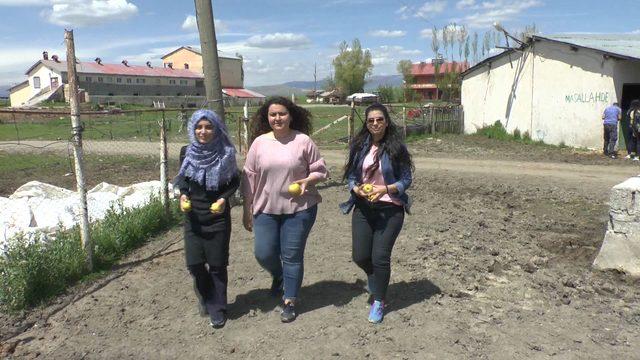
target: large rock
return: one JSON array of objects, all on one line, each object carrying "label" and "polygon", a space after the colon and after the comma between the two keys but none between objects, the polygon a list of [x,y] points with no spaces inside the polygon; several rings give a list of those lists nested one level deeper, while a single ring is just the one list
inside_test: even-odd
[{"label": "large rock", "polygon": [[640,175],[628,179],[612,188],[610,198],[610,207],[608,227],[600,251],[593,264],[594,268],[603,270],[608,269],[615,269],[640,278]]}]

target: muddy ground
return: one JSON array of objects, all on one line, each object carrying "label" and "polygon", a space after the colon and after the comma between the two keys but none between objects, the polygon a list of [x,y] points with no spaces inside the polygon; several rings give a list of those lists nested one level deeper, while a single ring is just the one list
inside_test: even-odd
[{"label": "muddy ground", "polygon": [[252,253],[252,236],[241,227],[240,208],[234,208],[229,291],[230,319],[225,328],[214,331],[198,313],[189,275],[184,266],[180,227],[152,240],[104,278],[75,287],[48,305],[22,314],[4,315],[1,320],[4,357],[13,358],[74,359],[123,358],[316,359],[338,358],[351,359],[469,359],[640,359],[640,282],[621,273],[592,271],[590,266],[602,242],[608,216],[608,196],[610,187],[639,172],[640,167],[630,161],[605,159],[595,153],[454,137],[412,143],[417,168],[411,194],[415,203],[394,248],[388,312],[382,325],[367,323],[368,306],[363,274],[350,259],[349,217],[340,214],[336,205],[347,197],[345,187],[337,178],[343,154],[337,150],[324,152],[335,176],[320,189],[324,199],[307,245],[299,318],[291,324],[280,324],[277,301],[268,297],[269,276],[257,265]]}]

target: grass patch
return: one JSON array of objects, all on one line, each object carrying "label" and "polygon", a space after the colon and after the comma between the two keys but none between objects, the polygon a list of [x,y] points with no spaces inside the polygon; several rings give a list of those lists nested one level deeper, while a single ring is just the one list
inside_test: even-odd
[{"label": "grass patch", "polygon": [[470,136],[478,136],[504,141],[513,141],[529,145],[537,145],[554,147],[558,147],[562,148],[567,146],[562,145],[560,146],[545,144],[543,141],[539,140],[538,141],[532,140],[530,134],[527,132],[521,133],[519,129],[514,130],[513,134],[509,134],[500,122],[501,121],[496,121],[493,125],[485,126],[479,129],[476,133]]},{"label": "grass patch", "polygon": [[[162,118],[162,113],[140,111],[131,113],[107,115],[80,115],[84,127],[83,138],[87,140],[125,140],[159,142],[159,122]],[[32,115],[16,115],[16,119],[9,117],[0,122],[0,141],[37,140],[69,140],[71,136],[71,122],[69,116],[57,116],[53,115],[37,118]],[[314,129],[318,129],[344,115],[349,115],[350,110],[347,106],[315,106],[307,108],[312,112],[314,121]],[[165,111],[165,120],[168,129],[167,134],[168,142],[187,142],[188,138],[185,129],[181,129],[180,111]],[[237,135],[238,123],[243,113],[242,107],[227,107],[225,111],[225,118],[229,133],[235,139]],[[323,143],[330,142],[347,134],[346,120],[317,135],[318,142]],[[258,107],[250,107],[249,116],[253,115]],[[364,107],[358,107],[357,110],[361,118],[364,111]],[[355,122],[357,129],[361,124],[357,115]],[[194,109],[187,109],[187,118],[191,115]]]},{"label": "grass patch", "polygon": [[159,199],[155,198],[147,205],[139,208],[118,210],[112,207],[102,221],[91,224],[90,232],[94,247],[94,272],[89,274],[84,265],[84,252],[81,245],[79,228],[58,232],[48,240],[46,235],[40,234],[32,242],[24,236],[17,236],[10,241],[5,250],[5,256],[0,257],[0,304],[11,310],[18,310],[37,305],[48,299],[61,293],[69,286],[82,279],[94,277],[96,273],[104,272],[120,259],[145,242],[151,237],[177,224],[179,217],[176,204],[171,204],[172,213],[166,215]]},{"label": "grass patch", "polygon": [[[13,193],[17,188],[30,181],[34,180],[69,189],[76,189],[73,161],[73,156],[69,154],[46,152],[40,152],[36,154],[10,153],[0,153],[0,196],[7,196]],[[105,155],[90,154],[84,156],[85,181],[88,190],[102,181],[115,185],[127,186],[134,182],[160,179],[159,162],[159,157],[155,156]],[[169,173],[172,177],[178,170],[178,158],[170,158],[169,163]]]}]

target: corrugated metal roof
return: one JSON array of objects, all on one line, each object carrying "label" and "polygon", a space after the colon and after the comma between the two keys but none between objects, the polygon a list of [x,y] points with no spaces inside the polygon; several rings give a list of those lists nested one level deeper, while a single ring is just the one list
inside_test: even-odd
[{"label": "corrugated metal roof", "polygon": [[[532,40],[553,41],[590,49],[633,60],[640,60],[640,34],[559,34],[555,35],[533,35],[519,50],[530,46]],[[512,49],[487,58],[481,61],[461,74],[462,78],[485,64],[503,56],[510,54],[517,50]]]},{"label": "corrugated metal roof", "polygon": [[[411,75],[435,75],[435,68],[434,64],[425,62],[417,63],[412,64],[411,71]],[[444,73],[447,67],[447,71],[451,71],[454,67],[455,64],[455,69],[459,70],[462,65],[463,70],[465,70],[469,67],[468,63],[463,62],[461,63],[456,63],[449,62],[442,64],[439,68],[439,72]]]},{"label": "corrugated metal roof", "polygon": [[228,96],[240,98],[265,98],[265,96],[261,94],[254,91],[242,88],[223,88],[223,93]]},{"label": "corrugated metal roof", "polygon": [[558,41],[598,50],[614,54],[640,59],[640,34],[557,34],[553,35],[536,35],[535,37]]},{"label": "corrugated metal roof", "polygon": [[[187,78],[203,78],[203,74],[184,69],[173,69],[166,67],[152,67],[136,65],[112,64],[103,63],[99,64],[95,62],[81,62],[76,65],[76,70],[78,74],[95,74],[112,75],[135,76],[164,77]],[[60,73],[67,71],[67,61],[41,60],[26,71],[28,75],[39,63]]]}]

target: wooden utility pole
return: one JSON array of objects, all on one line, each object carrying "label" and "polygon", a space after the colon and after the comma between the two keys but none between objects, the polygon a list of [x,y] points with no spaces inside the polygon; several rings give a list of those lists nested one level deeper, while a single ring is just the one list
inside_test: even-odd
[{"label": "wooden utility pole", "polygon": [[168,178],[168,152],[166,132],[167,130],[166,125],[166,121],[165,112],[166,111],[162,110],[162,118],[160,122],[160,140],[161,144],[160,159],[160,171],[161,191],[160,195],[162,204],[166,215],[169,215],[170,211],[169,206]]},{"label": "wooden utility pole", "polygon": [[217,113],[225,123],[223,97],[218,55],[217,44],[211,0],[195,0],[196,16],[200,39],[204,76],[204,82],[206,94],[207,107]]},{"label": "wooden utility pole", "polygon": [[86,265],[89,271],[93,271],[93,248],[89,232],[89,225],[87,201],[86,191],[83,170],[83,158],[82,135],[83,128],[80,120],[78,94],[78,88],[76,70],[76,61],[74,39],[72,30],[65,30],[65,38],[67,54],[67,67],[68,89],[73,138],[73,145],[75,172],[76,177],[77,191],[79,195],[81,208],[81,217],[80,228],[82,245],[86,255]]}]

